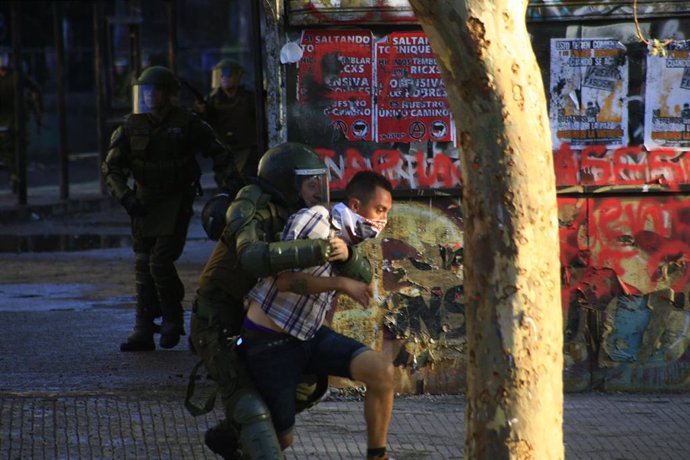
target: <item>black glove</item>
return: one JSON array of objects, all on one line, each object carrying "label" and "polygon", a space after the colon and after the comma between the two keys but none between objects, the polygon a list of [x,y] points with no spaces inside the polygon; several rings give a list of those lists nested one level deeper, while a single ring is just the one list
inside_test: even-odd
[{"label": "black glove", "polygon": [[122,198],[120,202],[125,209],[128,214],[132,217],[142,217],[147,214],[147,210],[143,203],[136,197],[134,192],[128,191]]}]

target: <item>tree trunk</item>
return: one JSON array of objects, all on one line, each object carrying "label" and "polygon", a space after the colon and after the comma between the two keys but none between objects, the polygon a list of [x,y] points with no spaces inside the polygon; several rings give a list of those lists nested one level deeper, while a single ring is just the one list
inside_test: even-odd
[{"label": "tree trunk", "polygon": [[562,434],[562,348],[563,338],[556,196],[549,123],[541,75],[531,45],[525,22],[527,0],[409,0],[431,44],[443,75],[451,108],[456,120],[463,178],[463,206],[465,221],[465,287],[468,351],[465,452],[467,458],[482,459],[530,458],[551,460],[564,458]]}]

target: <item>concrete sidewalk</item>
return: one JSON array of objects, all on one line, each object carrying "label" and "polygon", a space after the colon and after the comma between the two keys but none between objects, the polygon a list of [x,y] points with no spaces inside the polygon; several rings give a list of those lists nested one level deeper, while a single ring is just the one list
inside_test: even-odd
[{"label": "concrete sidewalk", "polygon": [[[216,458],[203,444],[203,432],[220,417],[219,411],[197,418],[191,417],[181,405],[182,388],[176,390],[154,391],[133,394],[100,392],[0,393],[0,457],[6,459],[193,459]],[[690,455],[687,438],[690,409],[690,395],[619,395],[579,394],[566,396],[564,436],[566,459],[683,459]],[[390,428],[389,447],[394,459],[463,459],[464,427],[464,399],[460,396],[418,396],[396,398],[393,420]],[[365,442],[361,400],[325,401],[297,418],[295,443],[287,452],[287,459],[363,459]]]}]

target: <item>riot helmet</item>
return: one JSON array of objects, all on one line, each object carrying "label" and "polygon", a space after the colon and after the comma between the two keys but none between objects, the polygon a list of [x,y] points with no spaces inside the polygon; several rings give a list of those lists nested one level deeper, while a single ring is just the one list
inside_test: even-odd
[{"label": "riot helmet", "polygon": [[219,193],[207,201],[202,210],[201,215],[202,225],[209,239],[217,241],[220,237],[226,224],[226,213],[228,208],[234,199],[227,193]]},{"label": "riot helmet", "polygon": [[303,144],[294,142],[286,142],[266,151],[259,161],[257,178],[263,188],[276,199],[292,209],[297,209],[305,206],[309,207],[319,204],[329,207],[329,190],[328,171],[324,163],[313,149]]},{"label": "riot helmet", "polygon": [[147,113],[161,109],[171,101],[171,98],[177,95],[179,88],[179,82],[173,73],[168,68],[161,66],[153,66],[146,69],[140,76],[133,85],[132,89],[133,93],[133,113],[138,114]]},{"label": "riot helmet", "polygon": [[222,88],[227,89],[239,86],[245,71],[242,65],[238,61],[228,58],[226,58],[219,61],[212,69],[212,78],[211,85],[213,89],[222,87]]}]

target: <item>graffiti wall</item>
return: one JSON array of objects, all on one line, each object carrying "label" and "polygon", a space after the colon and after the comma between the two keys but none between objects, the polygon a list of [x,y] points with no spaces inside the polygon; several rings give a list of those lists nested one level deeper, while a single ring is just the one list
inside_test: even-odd
[{"label": "graffiti wall", "polygon": [[[638,0],[639,33],[632,24],[632,1],[531,1],[526,17],[548,97],[558,198],[561,246],[562,306],[565,328],[565,385],[567,390],[686,390],[690,388],[690,269],[690,133],[690,47],[686,39],[690,34],[690,2],[655,2]],[[290,1],[286,42],[298,46],[301,55],[286,63],[287,139],[311,144],[327,163],[336,197],[356,170],[373,169],[389,177],[394,185],[394,207],[384,234],[365,248],[375,267],[375,305],[367,310],[343,298],[329,317],[334,327],[388,354],[398,370],[399,393],[459,393],[464,390],[466,349],[463,286],[463,227],[460,194],[462,183],[454,120],[445,99],[445,89],[425,35],[416,27],[407,1],[364,0],[338,1]],[[670,40],[663,49],[643,42],[655,38]]]}]

